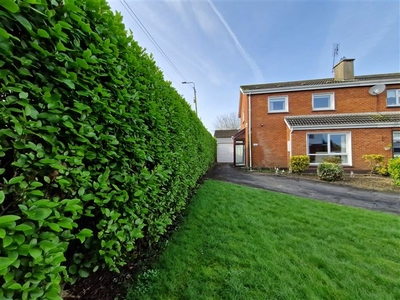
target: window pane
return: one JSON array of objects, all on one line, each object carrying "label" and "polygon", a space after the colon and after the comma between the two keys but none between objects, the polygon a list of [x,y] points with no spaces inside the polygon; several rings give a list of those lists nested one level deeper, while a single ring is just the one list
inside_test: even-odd
[{"label": "window pane", "polygon": [[328,95],[314,95],[313,108],[317,109],[318,108],[329,108],[331,107],[330,102],[330,96]]},{"label": "window pane", "polygon": [[327,141],[327,134],[314,134],[312,135],[308,135],[308,141],[309,153],[311,154],[326,153],[328,152]]},{"label": "window pane", "polygon": [[285,101],[283,100],[274,100],[270,102],[271,106],[271,110],[275,111],[280,110],[285,110]]},{"label": "window pane", "polygon": [[394,131],[393,134],[393,143],[392,147],[393,151],[393,156],[396,157],[400,157],[400,131]]},{"label": "window pane", "polygon": [[387,106],[393,106],[400,105],[400,99],[396,99],[396,97],[398,98],[400,97],[400,93],[398,91],[394,90],[388,90],[387,93]]},{"label": "window pane", "polygon": [[[323,163],[324,159],[332,157],[334,155],[327,155],[321,154],[323,155],[309,155],[310,159],[310,163]],[[348,162],[348,156],[346,155],[339,155],[339,156],[341,159],[341,163],[343,164],[347,164]]]},{"label": "window pane", "polygon": [[330,137],[330,151],[333,153],[346,153],[346,136],[342,134],[340,135],[335,135],[331,134]]}]

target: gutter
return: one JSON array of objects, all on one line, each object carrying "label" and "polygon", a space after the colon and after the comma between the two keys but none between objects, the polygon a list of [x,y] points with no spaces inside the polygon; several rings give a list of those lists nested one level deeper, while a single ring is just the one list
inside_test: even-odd
[{"label": "gutter", "polygon": [[288,123],[285,117],[284,121],[289,129],[290,129],[290,146],[289,150],[290,158],[292,157],[292,134],[294,130]]},{"label": "gutter", "polygon": [[251,93],[249,93],[248,100],[248,114],[249,112],[248,121],[249,119],[248,126],[248,132],[249,150],[249,168],[252,169],[252,126],[251,109]]}]

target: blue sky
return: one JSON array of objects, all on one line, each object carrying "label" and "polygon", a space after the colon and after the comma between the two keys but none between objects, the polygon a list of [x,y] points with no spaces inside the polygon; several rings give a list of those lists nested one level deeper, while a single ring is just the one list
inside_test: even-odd
[{"label": "blue sky", "polygon": [[119,0],[108,0],[111,8],[122,13],[126,28],[132,30],[134,38],[147,52],[152,54],[158,66],[164,73],[165,77],[193,107],[193,90],[190,85],[183,85],[181,81],[193,81],[196,86],[199,118],[210,132],[214,133],[213,122],[217,116],[238,111],[239,91],[241,85],[257,83],[263,83],[332,77],[332,52],[334,43],[339,44],[339,53],[336,62],[342,57],[355,58],[355,75],[361,75],[400,72],[400,1],[332,1],[328,0],[298,1],[276,1],[216,0],[178,1],[126,0],[130,7],[180,73],[174,69],[152,43]]}]

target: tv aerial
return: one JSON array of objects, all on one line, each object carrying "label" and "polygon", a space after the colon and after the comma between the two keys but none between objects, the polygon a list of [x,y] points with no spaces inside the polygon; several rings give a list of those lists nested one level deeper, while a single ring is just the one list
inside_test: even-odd
[{"label": "tv aerial", "polygon": [[334,72],[335,62],[336,56],[338,56],[339,52],[339,44],[333,44],[333,50],[332,54],[333,58],[332,73]]},{"label": "tv aerial", "polygon": [[379,84],[372,86],[369,90],[369,94],[375,96],[379,95],[380,94],[384,91],[386,87],[385,84]]}]

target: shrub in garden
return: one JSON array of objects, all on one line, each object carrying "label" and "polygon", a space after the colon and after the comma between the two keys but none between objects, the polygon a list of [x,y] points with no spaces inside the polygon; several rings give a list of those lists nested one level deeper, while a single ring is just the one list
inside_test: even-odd
[{"label": "shrub in garden", "polygon": [[318,177],[322,180],[327,181],[336,181],[343,180],[344,172],[343,168],[341,165],[334,163],[324,162],[320,164],[319,163],[317,170]]},{"label": "shrub in garden", "polygon": [[292,172],[297,173],[295,172],[302,173],[309,168],[310,163],[310,159],[308,156],[304,155],[299,155],[297,156],[292,156],[290,160],[290,167],[292,171]]},{"label": "shrub in garden", "polygon": [[393,158],[389,160],[388,165],[388,174],[389,174],[391,178],[393,178],[395,185],[400,185],[400,157],[396,157],[398,158]]},{"label": "shrub in garden", "polygon": [[375,174],[380,174],[385,165],[385,157],[384,155],[376,154],[366,154],[361,157],[365,160],[365,161],[367,164],[370,171],[370,175]]},{"label": "shrub in garden", "polygon": [[60,284],[83,277],[100,268],[117,271],[131,257],[138,240],[144,237],[149,244],[158,240],[175,217],[185,206],[188,197],[200,178],[215,161],[216,142],[186,102],[165,79],[155,63],[125,30],[120,13],[113,14],[104,0],[59,0],[47,1],[8,0],[0,2],[0,203],[0,299],[60,299]]}]

